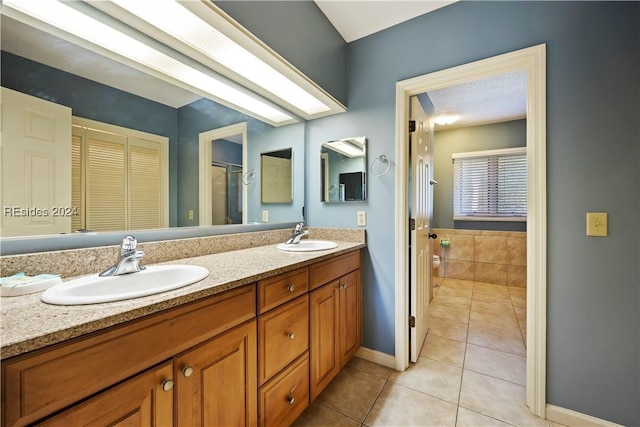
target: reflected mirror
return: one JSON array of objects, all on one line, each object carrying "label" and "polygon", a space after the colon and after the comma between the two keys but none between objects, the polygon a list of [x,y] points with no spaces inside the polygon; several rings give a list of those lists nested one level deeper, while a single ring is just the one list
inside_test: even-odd
[{"label": "reflected mirror", "polygon": [[361,201],[366,200],[366,171],[367,167],[366,152],[366,137],[360,136],[330,141],[323,143],[321,149],[321,202],[336,202]]},{"label": "reflected mirror", "polygon": [[282,203],[292,203],[292,148],[281,150],[261,153],[261,200],[263,204]]},{"label": "reflected mirror", "polygon": [[[198,138],[200,133],[240,123],[247,123],[246,149],[242,159],[227,160],[214,157],[208,160],[214,176],[211,185],[219,189],[221,203],[209,204],[209,209],[216,210],[217,218],[207,224],[226,224],[242,222],[240,218],[244,215],[246,224],[256,222],[261,213],[259,188],[254,191],[255,186],[239,184],[243,171],[259,170],[258,153],[265,150],[265,143],[279,135],[279,142],[291,147],[304,157],[304,122],[277,128],[197,94],[148,75],[65,40],[2,15],[1,31],[2,51],[2,85],[16,92],[40,99],[64,108],[69,120],[79,118],[92,123],[80,125],[95,150],[95,164],[100,165],[99,156],[108,151],[129,152],[136,146],[138,159],[147,163],[164,162],[167,173],[161,176],[156,203],[162,206],[165,212],[157,224],[150,225],[147,198],[151,193],[143,184],[149,182],[145,176],[127,177],[111,168],[103,172],[107,175],[113,172],[116,179],[100,178],[102,184],[140,181],[135,187],[141,193],[126,203],[135,208],[133,201],[141,205],[137,218],[148,221],[138,227],[135,218],[124,220],[118,230],[197,226],[201,224],[198,175],[200,151]],[[106,230],[115,228],[102,228],[96,223],[76,223],[77,205],[70,190],[62,189],[67,198],[45,202],[49,217],[30,215],[34,225],[30,230],[12,233],[17,236],[33,236],[63,233],[78,229]],[[270,222],[292,222],[302,220],[300,205],[304,198],[304,179],[290,184],[289,204],[293,193],[296,205],[281,206]],[[39,187],[35,189],[41,193],[45,183],[54,190],[54,179],[43,178],[53,171],[39,166],[34,177],[38,177]],[[155,136],[163,137],[163,151],[150,151],[148,139]],[[54,208],[57,222],[64,221],[64,232],[56,228],[46,229],[39,224],[52,221]],[[35,131],[47,133],[53,128],[35,116]],[[119,127],[117,132],[107,126],[100,139],[95,137],[97,123]],[[82,171],[71,163],[64,167],[66,173],[82,176]],[[34,203],[6,203],[2,204],[23,209],[34,207]],[[112,215],[94,201],[92,206],[112,219]],[[304,162],[299,162],[295,173],[304,176]],[[3,156],[3,160],[19,164],[17,157]],[[72,131],[70,126],[67,134],[61,138],[70,140]],[[2,223],[2,238],[9,236]],[[113,141],[115,132],[124,142]],[[136,160],[129,157],[119,165]],[[2,180],[10,183],[8,172]],[[24,217],[19,217],[15,216],[16,221],[24,222]],[[97,165],[91,177],[97,177]],[[82,70],[73,67],[84,65]],[[86,156],[88,162],[94,157]],[[287,133],[284,128],[293,129]],[[61,156],[69,157],[71,152]]]}]

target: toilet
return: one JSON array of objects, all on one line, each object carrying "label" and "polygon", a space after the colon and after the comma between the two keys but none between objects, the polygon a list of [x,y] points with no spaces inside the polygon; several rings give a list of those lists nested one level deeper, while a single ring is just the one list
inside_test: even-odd
[{"label": "toilet", "polygon": [[440,264],[440,257],[437,255],[433,255],[433,268],[437,268]]}]

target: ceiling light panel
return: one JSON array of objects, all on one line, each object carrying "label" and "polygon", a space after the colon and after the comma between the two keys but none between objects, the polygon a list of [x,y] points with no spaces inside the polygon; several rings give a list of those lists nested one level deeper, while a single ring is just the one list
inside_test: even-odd
[{"label": "ceiling light panel", "polygon": [[130,25],[218,72],[230,78],[273,101],[302,118],[309,119],[345,111],[343,106],[285,61],[279,57],[210,2],[195,1],[153,0],[122,0],[98,1],[84,0],[93,6]]},{"label": "ceiling light panel", "polygon": [[44,23],[56,35],[100,53],[107,51],[115,55],[108,55],[113,59],[120,60],[124,57],[126,65],[142,65],[143,71],[172,82],[177,85],[207,97],[271,124],[275,126],[295,122],[295,118],[261,100],[230,85],[225,82],[188,65],[116,29],[61,2],[54,0],[40,0],[36,2],[29,0],[3,0],[3,13],[26,24],[42,28]]}]

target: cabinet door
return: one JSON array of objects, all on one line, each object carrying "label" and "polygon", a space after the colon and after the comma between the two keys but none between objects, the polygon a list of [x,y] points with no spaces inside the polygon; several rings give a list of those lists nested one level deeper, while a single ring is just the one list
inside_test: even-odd
[{"label": "cabinet door", "polygon": [[176,383],[177,425],[184,426],[255,426],[257,422],[257,391],[256,324],[255,320],[237,327],[175,358],[174,362]]},{"label": "cabinet door", "polygon": [[151,426],[164,427],[173,425],[173,415],[172,364],[168,362],[158,367],[150,370],[105,391],[90,399],[38,424],[44,426],[108,426],[147,427]]},{"label": "cabinet door", "polygon": [[310,373],[310,380],[311,400],[313,401],[336,375],[340,369],[340,360],[338,339],[339,333],[338,325],[339,319],[339,282],[336,280],[310,293],[310,356],[311,360]]},{"label": "cabinet door", "polygon": [[339,279],[339,343],[341,367],[344,367],[360,346],[361,342],[361,293],[360,270],[357,270],[344,276]]}]

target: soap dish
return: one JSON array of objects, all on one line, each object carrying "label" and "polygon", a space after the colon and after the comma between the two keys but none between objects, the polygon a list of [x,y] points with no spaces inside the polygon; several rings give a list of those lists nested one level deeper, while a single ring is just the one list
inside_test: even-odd
[{"label": "soap dish", "polygon": [[45,290],[55,285],[63,283],[60,275],[49,275],[27,276],[21,272],[9,277],[7,277],[0,279],[0,295],[3,297],[17,296],[29,294]]}]

